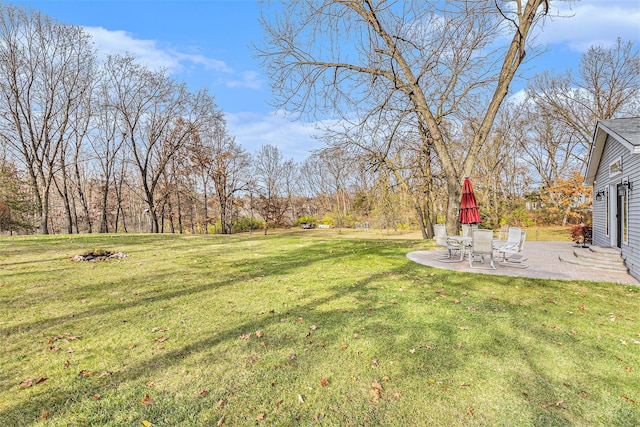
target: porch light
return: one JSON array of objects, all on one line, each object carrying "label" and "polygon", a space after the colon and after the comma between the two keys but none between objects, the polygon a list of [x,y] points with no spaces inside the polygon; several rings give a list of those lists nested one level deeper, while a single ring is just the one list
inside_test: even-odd
[{"label": "porch light", "polygon": [[628,190],[632,190],[633,187],[631,182],[627,181],[625,181],[618,185],[618,195],[620,196],[625,196]]},{"label": "porch light", "polygon": [[605,195],[606,194],[604,190],[597,192],[595,197],[596,201],[601,201]]}]

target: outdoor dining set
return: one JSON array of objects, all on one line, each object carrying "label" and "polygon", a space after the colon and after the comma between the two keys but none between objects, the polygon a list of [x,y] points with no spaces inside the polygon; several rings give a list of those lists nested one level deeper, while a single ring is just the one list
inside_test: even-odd
[{"label": "outdoor dining set", "polygon": [[494,231],[489,229],[480,229],[475,225],[462,224],[462,233],[458,235],[447,235],[445,224],[435,224],[434,229],[434,238],[437,246],[448,249],[446,255],[435,259],[444,262],[462,262],[467,256],[470,268],[474,268],[474,261],[484,263],[487,257],[490,261],[491,269],[496,269],[494,261],[496,252],[503,257],[497,261],[499,265],[513,267],[526,268],[521,254],[526,238],[526,230],[516,227],[509,227],[506,241],[499,237],[494,239]]},{"label": "outdoor dining set", "polygon": [[[502,259],[498,265],[526,268],[520,253],[523,248],[526,237],[526,230],[516,227],[508,227],[507,239],[494,238],[494,231],[489,229],[479,229],[477,224],[482,221],[469,177],[464,179],[462,198],[460,205],[458,221],[461,225],[461,234],[447,235],[445,224],[435,224],[434,229],[434,236],[436,245],[447,249],[447,256],[437,259],[444,262],[463,262],[466,255],[468,259],[470,268],[474,268],[473,263],[479,259],[484,265],[485,256],[489,258],[491,269],[496,269],[494,261],[494,252],[502,253]],[[459,259],[453,257],[455,252],[459,252]]]}]

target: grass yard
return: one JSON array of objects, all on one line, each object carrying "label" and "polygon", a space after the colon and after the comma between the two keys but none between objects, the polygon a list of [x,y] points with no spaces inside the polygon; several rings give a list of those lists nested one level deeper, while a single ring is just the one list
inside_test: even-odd
[{"label": "grass yard", "polygon": [[[328,426],[554,426],[575,425],[640,426],[640,288],[606,283],[550,281],[467,274],[428,268],[407,260],[406,252],[430,247],[431,243],[414,239],[322,233],[318,231],[247,236],[107,235],[0,237],[0,425],[85,426],[321,425]],[[93,263],[70,261],[72,256],[97,249],[126,252],[127,258]]]}]

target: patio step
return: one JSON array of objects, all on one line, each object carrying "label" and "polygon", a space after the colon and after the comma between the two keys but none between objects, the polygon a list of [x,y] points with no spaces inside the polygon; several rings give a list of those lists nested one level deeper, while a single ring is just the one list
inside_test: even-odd
[{"label": "patio step", "polygon": [[601,263],[605,264],[624,265],[624,261],[621,257],[620,252],[612,253],[605,253],[583,249],[576,248],[573,252],[576,257],[580,259],[585,260],[589,262]]},{"label": "patio step", "polygon": [[559,255],[559,258],[561,262],[577,265],[584,267],[607,270],[620,271],[628,272],[628,270],[621,256],[619,251],[611,248],[602,248],[593,246],[588,249],[590,250],[579,248],[574,249],[573,256]]}]

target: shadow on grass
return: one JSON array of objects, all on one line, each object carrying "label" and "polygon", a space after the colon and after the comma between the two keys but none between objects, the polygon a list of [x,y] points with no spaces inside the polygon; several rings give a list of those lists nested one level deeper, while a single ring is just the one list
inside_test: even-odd
[{"label": "shadow on grass", "polygon": [[[425,385],[427,379],[437,375],[458,378],[469,363],[477,363],[481,366],[491,366],[496,360],[511,361],[510,352],[517,352],[525,373],[511,372],[504,379],[508,397],[521,403],[523,424],[567,425],[580,416],[555,404],[564,398],[559,392],[564,386],[549,371],[528,341],[534,340],[542,346],[555,344],[556,335],[541,327],[536,329],[520,317],[543,319],[547,307],[538,303],[522,306],[510,296],[494,295],[484,289],[486,279],[491,281],[491,289],[512,296],[514,287],[536,285],[536,293],[555,292],[562,286],[557,283],[494,277],[477,280],[467,274],[435,271],[402,259],[391,268],[354,278],[350,276],[346,282],[322,286],[326,296],[283,308],[290,318],[303,317],[321,328],[311,335],[327,342],[340,343],[359,330],[361,342],[370,341],[362,356],[364,363],[371,363],[371,358],[395,360],[402,353],[405,362],[397,362],[403,369],[404,381]],[[303,254],[296,248],[253,259],[249,257],[233,260],[234,268],[229,272],[197,285],[186,285],[179,289],[158,289],[155,294],[142,295],[135,301],[138,308],[188,297],[201,296],[265,276],[274,277],[309,271],[311,265],[326,260],[330,247],[332,261],[355,265],[359,271],[366,271],[362,264],[380,261],[400,252],[393,244],[373,246],[359,241],[330,246],[325,243],[306,245]],[[242,346],[247,343],[237,337],[248,332],[278,327],[281,323],[282,311],[251,319],[249,312],[241,322],[222,324],[216,334],[129,364],[100,384],[106,391],[116,393],[125,385],[138,382],[152,371],[159,375],[181,365],[187,357],[198,355],[217,355],[223,345]],[[92,390],[87,381],[76,380],[71,386],[56,386],[53,378],[39,391],[0,412],[0,419],[9,420],[19,425],[26,425],[39,417],[42,408],[56,408],[61,411],[73,411]],[[136,307],[105,303],[75,314],[72,322],[64,315],[36,322],[23,322],[0,331],[5,336],[17,327],[24,333],[54,328],[62,321],[80,324],[95,316],[113,317]],[[421,285],[401,291],[411,291],[411,297],[398,296],[398,302],[388,298],[393,292],[384,291],[386,299],[380,302],[378,289],[396,287],[395,279],[400,277],[404,287],[409,285],[411,276]],[[274,355],[291,347],[308,348],[306,336],[292,340],[274,340],[269,351]],[[464,325],[492,331],[492,336],[478,334],[479,340],[465,342],[465,332],[460,329]],[[582,360],[584,348],[566,343],[562,360]],[[184,274],[206,274],[207,267],[186,265],[186,261],[179,265]],[[157,273],[144,279],[144,283],[166,283],[173,275]],[[318,309],[346,299],[353,301],[353,307],[322,311]],[[299,357],[324,358],[323,353],[314,346],[315,351]],[[432,345],[433,350],[419,350],[418,355],[408,352],[409,348]],[[472,294],[456,305],[452,295],[459,296],[463,291]],[[127,288],[134,277],[122,278],[117,287]],[[411,313],[414,320],[408,327],[406,322],[394,322]],[[97,291],[103,282],[86,287],[84,291]],[[295,363],[285,361],[297,375],[304,376],[306,372],[296,372]],[[366,424],[372,420],[354,420],[354,424]],[[172,422],[188,420],[187,415],[180,416]],[[554,351],[548,351],[550,358],[559,357]],[[70,290],[63,297],[71,298],[74,291]],[[16,394],[23,393],[16,383]]]}]

